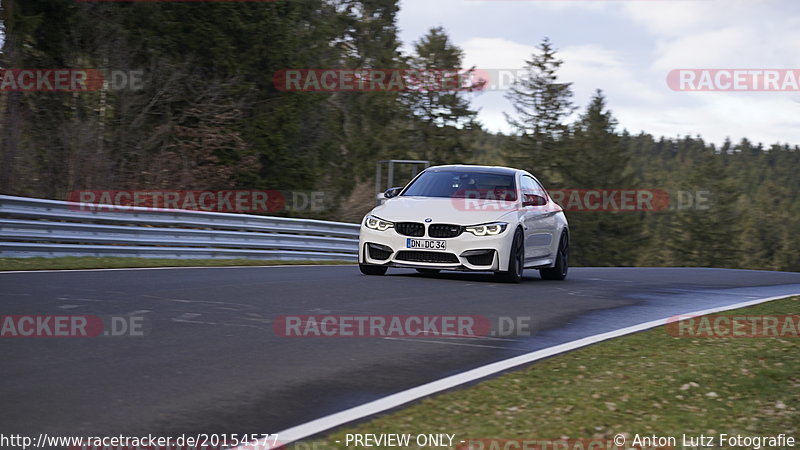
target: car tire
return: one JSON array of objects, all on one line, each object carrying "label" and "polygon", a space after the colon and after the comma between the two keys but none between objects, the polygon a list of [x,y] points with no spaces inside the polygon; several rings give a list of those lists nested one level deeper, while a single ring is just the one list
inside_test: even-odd
[{"label": "car tire", "polygon": [[557,253],[556,262],[554,268],[548,268],[540,269],[540,275],[542,279],[549,280],[563,280],[566,278],[569,266],[568,262],[569,252],[569,239],[567,233],[563,232],[561,236]]},{"label": "car tire", "polygon": [[522,279],[522,275],[524,268],[524,237],[521,229],[518,228],[515,232],[511,247],[509,258],[508,271],[495,272],[495,276],[498,281],[508,283],[520,283]]},{"label": "car tire", "polygon": [[421,274],[430,275],[434,275],[440,273],[440,269],[431,269],[419,268],[415,270]]},{"label": "car tire", "polygon": [[364,264],[359,264],[359,268],[362,274],[367,275],[384,275],[387,271],[388,267],[384,266]]}]

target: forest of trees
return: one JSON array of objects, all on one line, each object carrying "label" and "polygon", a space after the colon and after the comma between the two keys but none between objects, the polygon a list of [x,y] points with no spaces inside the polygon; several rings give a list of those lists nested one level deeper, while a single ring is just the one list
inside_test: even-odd
[{"label": "forest of trees", "polygon": [[450,163],[510,165],[530,170],[550,189],[660,189],[674,194],[703,192],[705,206],[634,212],[570,212],[573,264],[603,266],[705,266],[800,271],[800,152],[797,146],[765,145],[744,140],[715,146],[696,136],[666,138],[628,132],[613,116],[608,100],[599,89],[588,105],[574,105],[571,85],[558,77],[560,62],[556,46],[545,38],[525,65],[529,75],[508,91],[510,135],[487,132],[479,122],[469,92],[283,92],[275,88],[272,76],[279,70],[305,68],[449,69],[462,67],[463,54],[442,28],[433,28],[412,44],[413,54],[402,54],[396,22],[399,0],[302,0],[257,2],[86,2],[71,0],[2,0],[3,43],[0,68],[88,68],[142,74],[139,85],[116,89],[109,85],[92,92],[0,92],[0,194],[60,199],[79,189],[250,189],[317,190],[326,192],[326,209],[313,217],[354,221],[371,207],[375,162],[384,159],[426,159],[435,164]]}]

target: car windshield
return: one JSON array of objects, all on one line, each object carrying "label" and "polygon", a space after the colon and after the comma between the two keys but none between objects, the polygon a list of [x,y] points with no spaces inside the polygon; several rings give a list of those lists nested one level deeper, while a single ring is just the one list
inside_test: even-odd
[{"label": "car windshield", "polygon": [[493,200],[516,201],[516,195],[514,175],[486,172],[464,171],[453,170],[451,171],[425,171],[403,192],[403,196],[437,197],[444,198],[469,198]]}]

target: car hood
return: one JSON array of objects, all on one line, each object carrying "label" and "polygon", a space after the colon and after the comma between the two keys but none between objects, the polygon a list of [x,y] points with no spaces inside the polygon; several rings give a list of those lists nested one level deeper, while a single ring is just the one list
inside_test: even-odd
[{"label": "car hood", "polygon": [[462,225],[473,225],[487,223],[498,220],[504,216],[516,210],[516,202],[510,202],[490,200],[418,197],[396,197],[386,201],[384,204],[373,209],[371,214],[388,221],[397,222],[401,221],[424,222],[427,218],[432,223],[442,223]]}]

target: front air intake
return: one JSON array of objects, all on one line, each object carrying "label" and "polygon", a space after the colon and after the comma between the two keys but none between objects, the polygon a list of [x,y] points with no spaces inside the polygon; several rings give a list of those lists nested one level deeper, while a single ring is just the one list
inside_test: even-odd
[{"label": "front air intake", "polygon": [[388,247],[380,244],[368,243],[367,245],[369,253],[370,259],[381,260],[387,260],[391,256],[392,250]]},{"label": "front air intake", "polygon": [[447,253],[423,251],[414,251],[402,250],[404,251],[399,251],[395,259],[398,260],[414,262],[439,263],[458,263],[459,261],[456,255],[451,253]]},{"label": "front air intake", "polygon": [[466,256],[467,261],[472,265],[481,266],[487,266],[493,264],[494,258],[495,250],[486,250],[485,252]]}]

